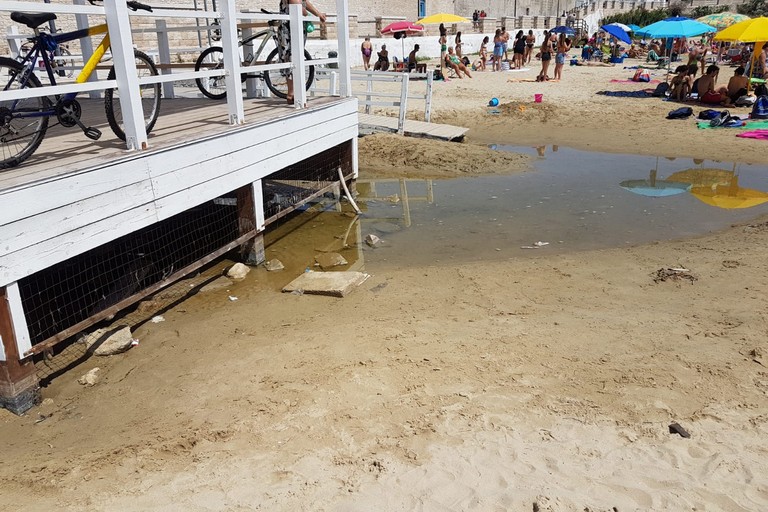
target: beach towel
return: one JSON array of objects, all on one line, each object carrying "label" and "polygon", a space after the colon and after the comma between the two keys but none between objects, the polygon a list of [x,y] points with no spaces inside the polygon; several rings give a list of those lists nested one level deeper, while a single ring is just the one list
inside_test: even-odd
[{"label": "beach towel", "polygon": [[[516,83],[533,82],[537,82],[542,83],[534,78],[534,79],[508,79],[507,82]],[[546,80],[544,83],[549,82],[559,82],[559,80],[551,79],[550,80]]]},{"label": "beach towel", "polygon": [[643,89],[645,90],[631,91],[598,91],[596,94],[614,97],[623,97],[646,98],[653,97],[653,89]]},{"label": "beach towel", "polygon": [[613,79],[609,81],[612,83],[630,84],[641,83],[656,84],[660,83],[660,80],[655,79],[647,81],[628,79]]},{"label": "beach towel", "polygon": [[[745,129],[745,130],[760,129],[768,129],[768,121],[749,121],[741,119],[735,118],[734,124],[727,124],[721,127]],[[697,121],[697,127],[700,129],[706,129],[717,128],[711,125],[711,121]]]},{"label": "beach towel", "polygon": [[763,140],[768,140],[768,129],[762,129],[758,130],[754,130],[746,132],[739,133],[736,135],[737,137],[754,139]]}]

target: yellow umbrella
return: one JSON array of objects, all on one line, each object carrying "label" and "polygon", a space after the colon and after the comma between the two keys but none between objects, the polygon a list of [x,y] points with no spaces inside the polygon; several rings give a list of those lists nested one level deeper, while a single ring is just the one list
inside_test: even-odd
[{"label": "yellow umbrella", "polygon": [[760,17],[743,21],[724,29],[715,35],[714,39],[718,41],[732,41],[751,42],[768,41],[768,17]]},{"label": "yellow umbrella", "polygon": [[691,189],[691,194],[698,199],[707,204],[713,206],[726,209],[747,208],[753,207],[768,202],[768,193],[753,189],[738,187],[738,176],[734,176],[730,183],[725,185],[720,185],[696,187]]},{"label": "yellow umbrella", "polygon": [[464,22],[468,22],[471,21],[466,18],[454,14],[444,13],[439,13],[437,14],[431,15],[417,21],[418,24],[439,24],[441,23],[448,24]]}]

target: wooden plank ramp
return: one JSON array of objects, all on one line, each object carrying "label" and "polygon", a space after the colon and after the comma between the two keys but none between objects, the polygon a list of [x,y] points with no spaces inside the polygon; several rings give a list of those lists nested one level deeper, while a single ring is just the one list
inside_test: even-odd
[{"label": "wooden plank ramp", "polygon": [[[451,125],[412,120],[406,119],[404,126],[404,136],[438,139],[446,141],[461,141],[469,129]],[[398,117],[383,116],[359,113],[359,135],[368,135],[374,133],[397,133],[398,129]]]}]

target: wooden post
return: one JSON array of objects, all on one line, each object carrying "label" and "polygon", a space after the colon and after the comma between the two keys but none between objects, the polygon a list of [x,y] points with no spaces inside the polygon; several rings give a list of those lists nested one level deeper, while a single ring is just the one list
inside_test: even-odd
[{"label": "wooden post", "polygon": [[294,105],[296,109],[301,109],[306,107],[307,96],[305,87],[306,83],[306,74],[304,52],[304,37],[302,8],[302,4],[289,4],[289,13],[290,19],[289,23],[291,44],[291,58],[293,85]]},{"label": "wooden post", "polygon": [[124,130],[126,137],[126,145],[129,150],[143,150],[148,148],[147,135],[145,125],[136,65],[133,49],[133,43],[127,4],[123,2],[104,2],[104,8],[110,37],[112,53],[115,65],[115,73],[118,86],[120,106],[123,116]]},{"label": "wooden post", "polygon": [[16,414],[22,414],[39,402],[39,387],[34,365],[29,359],[25,361],[21,359],[21,354],[29,343],[29,337],[25,320],[21,306],[17,283],[13,283],[0,289],[0,406],[7,409]]},{"label": "wooden post", "polygon": [[402,73],[401,80],[401,94],[399,107],[398,126],[398,134],[403,135],[404,133],[404,125],[406,116],[407,104],[407,99],[409,83],[409,73]]},{"label": "wooden post", "polygon": [[348,4],[348,0],[336,0],[337,30],[338,56],[338,67],[340,72],[339,91],[341,97],[348,97],[352,96],[350,59],[349,57],[350,51]]},{"label": "wooden post", "polygon": [[[86,63],[93,53],[93,47],[91,37],[87,36],[79,40],[83,62]],[[76,14],[75,17],[77,29],[80,30],[85,29],[89,27],[88,16],[84,14]],[[90,91],[87,93],[90,99],[97,99],[101,98],[101,91]],[[91,73],[87,81],[90,82],[94,82],[98,81],[97,73]],[[86,5],[86,0],[74,0],[75,5]]]},{"label": "wooden post", "polygon": [[[171,64],[171,54],[166,21],[163,19],[158,19],[155,21],[156,25],[158,46],[159,60],[160,64]],[[171,99],[175,98],[173,82],[166,82],[162,84],[164,99]],[[174,73],[171,68],[164,68],[160,70],[160,74],[166,75]]]},{"label": "wooden post", "polygon": [[240,57],[238,41],[236,9],[235,0],[219,0],[219,7],[223,17],[221,21],[221,44],[224,56],[225,80],[227,92],[227,102],[230,125],[239,125],[244,123],[244,110],[242,88],[240,77]]},{"label": "wooden post", "polygon": [[244,263],[250,265],[257,265],[265,261],[263,234],[265,220],[264,213],[261,180],[239,188],[236,192],[239,228],[239,236],[255,232],[259,233],[255,237],[250,239],[241,246],[241,257]]},{"label": "wooden post", "polygon": [[425,121],[430,123],[431,119],[432,101],[433,77],[433,73],[427,72],[425,107]]}]

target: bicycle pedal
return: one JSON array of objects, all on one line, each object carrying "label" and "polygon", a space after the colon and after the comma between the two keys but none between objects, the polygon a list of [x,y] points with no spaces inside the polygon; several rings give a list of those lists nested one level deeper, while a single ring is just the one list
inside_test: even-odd
[{"label": "bicycle pedal", "polygon": [[88,127],[83,130],[83,132],[87,138],[94,140],[99,140],[102,134],[102,132],[101,131],[95,128],[91,127]]}]

